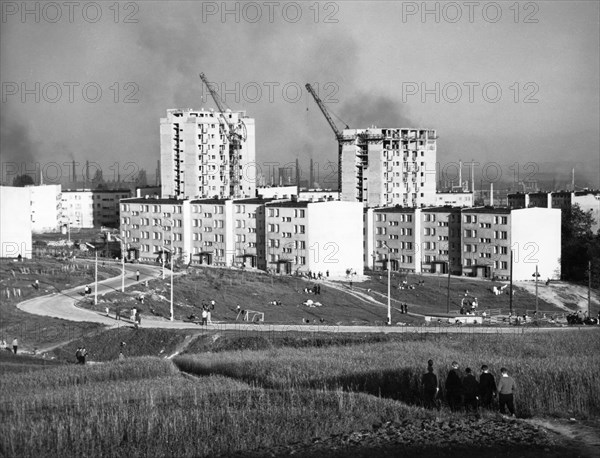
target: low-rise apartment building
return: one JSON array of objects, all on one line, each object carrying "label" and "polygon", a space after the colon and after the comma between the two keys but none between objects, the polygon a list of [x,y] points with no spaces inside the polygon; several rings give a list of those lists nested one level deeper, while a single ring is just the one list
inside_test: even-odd
[{"label": "low-rise apartment building", "polygon": [[280,273],[294,273],[321,272],[324,276],[328,271],[331,276],[345,275],[350,272],[359,275],[363,274],[363,253],[361,249],[363,240],[362,228],[363,206],[360,202],[322,201],[315,202],[291,200],[292,201],[275,201],[266,205],[265,210],[266,263],[268,268]]},{"label": "low-rise apartment building", "polygon": [[128,189],[107,190],[105,189],[80,189],[74,190],[68,189],[62,191],[61,199],[62,215],[62,225],[70,224],[71,227],[81,228],[106,227],[119,227],[119,201],[130,197],[132,192]]}]

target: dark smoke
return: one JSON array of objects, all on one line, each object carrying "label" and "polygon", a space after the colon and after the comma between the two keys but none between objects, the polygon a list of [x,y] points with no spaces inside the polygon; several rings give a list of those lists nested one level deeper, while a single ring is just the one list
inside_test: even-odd
[{"label": "dark smoke", "polygon": [[414,127],[408,119],[400,102],[382,95],[361,93],[341,102],[342,103],[338,115],[348,123],[350,128],[367,128],[373,125],[382,128],[389,128],[402,127],[407,128]]},{"label": "dark smoke", "polygon": [[23,172],[27,171],[30,176],[36,180],[35,172],[36,166],[35,162],[39,154],[40,143],[31,138],[29,131],[26,125],[15,118],[0,114],[0,145],[2,168],[2,181],[11,184],[12,180],[15,176],[15,171]]}]

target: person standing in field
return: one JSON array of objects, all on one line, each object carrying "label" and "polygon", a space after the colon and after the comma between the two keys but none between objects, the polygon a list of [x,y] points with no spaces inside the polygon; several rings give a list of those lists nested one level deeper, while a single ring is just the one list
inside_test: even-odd
[{"label": "person standing in field", "polygon": [[136,270],[136,281],[139,281],[140,275],[140,274],[139,270]]},{"label": "person standing in field", "polygon": [[479,390],[480,402],[483,408],[490,408],[492,403],[493,398],[497,392],[496,388],[496,384],[494,376],[490,373],[487,365],[482,365],[481,370],[482,372],[480,376],[479,383]]},{"label": "person standing in field", "polygon": [[514,400],[514,393],[516,386],[514,379],[508,375],[508,372],[506,368],[502,367],[501,370],[501,376],[498,382],[497,387],[497,391],[499,395],[499,410],[501,414],[505,415],[505,407],[507,407],[512,417],[515,417]]},{"label": "person standing in field", "polygon": [[14,354],[17,354],[18,346],[18,339],[15,337],[12,342],[12,345]]},{"label": "person standing in field", "polygon": [[464,401],[465,407],[468,413],[472,408],[477,414],[478,410],[478,406],[479,384],[475,377],[472,373],[470,368],[466,368],[465,371],[466,374],[462,381],[464,396]]},{"label": "person standing in field", "polygon": [[439,390],[438,378],[434,372],[433,365],[428,365],[426,373],[422,375],[423,394],[423,398],[424,404],[426,408],[430,409],[434,407],[439,407],[436,400]]},{"label": "person standing in field", "polygon": [[447,377],[445,386],[446,390],[446,398],[451,410],[456,411],[461,407],[462,401],[462,380],[459,370],[459,366],[457,362],[453,360],[452,364],[452,368],[449,372]]},{"label": "person standing in field", "polygon": [[202,315],[202,325],[206,325],[207,324],[208,312],[206,308],[203,308]]}]

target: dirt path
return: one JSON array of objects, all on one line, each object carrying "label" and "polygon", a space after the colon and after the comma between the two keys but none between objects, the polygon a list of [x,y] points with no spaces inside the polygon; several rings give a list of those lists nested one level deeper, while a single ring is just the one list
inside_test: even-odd
[{"label": "dirt path", "polygon": [[539,419],[538,418],[523,420],[532,425],[537,426],[552,431],[573,442],[574,448],[580,452],[580,456],[585,456],[596,457],[600,456],[600,424],[587,424],[573,420]]},{"label": "dirt path", "polygon": [[[566,282],[552,282],[547,287],[544,282],[538,282],[538,294],[539,298],[555,305],[563,310],[568,312],[580,310],[585,312],[588,308],[587,295],[587,288],[583,286],[565,283]],[[519,282],[514,284],[524,289],[531,294],[535,296],[535,282]],[[592,307],[598,307],[600,303],[599,295],[594,291],[592,291],[591,300],[592,298]]]}]

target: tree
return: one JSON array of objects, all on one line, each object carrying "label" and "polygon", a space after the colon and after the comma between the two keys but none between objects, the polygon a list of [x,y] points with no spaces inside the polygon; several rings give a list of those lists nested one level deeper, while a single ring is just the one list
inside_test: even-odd
[{"label": "tree", "polygon": [[13,180],[13,186],[16,187],[24,187],[27,185],[34,185],[35,183],[32,177],[28,175],[18,175],[20,176],[16,176]]},{"label": "tree", "polygon": [[[562,211],[562,222],[561,226],[562,234],[561,259],[562,277],[564,280],[577,281],[587,281],[588,273],[588,262],[592,262],[592,273],[600,269],[600,231],[595,236],[592,231],[592,227],[595,222],[591,210],[587,212],[582,211],[579,205],[575,204],[571,208]],[[592,275],[593,280],[596,284],[600,282],[597,276]]]}]

